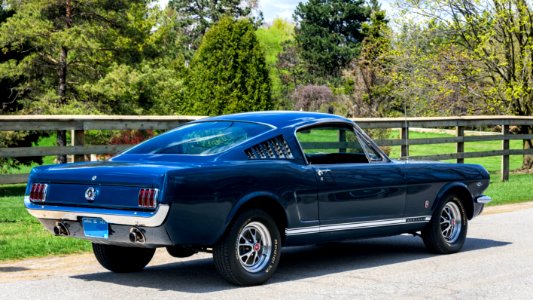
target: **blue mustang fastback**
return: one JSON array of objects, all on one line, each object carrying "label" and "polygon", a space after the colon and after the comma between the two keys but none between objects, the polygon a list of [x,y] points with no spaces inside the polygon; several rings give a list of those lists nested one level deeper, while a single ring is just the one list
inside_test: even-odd
[{"label": "blue mustang fastback", "polygon": [[460,251],[466,239],[468,221],[477,216],[491,199],[482,194],[489,184],[489,173],[479,165],[426,162],[400,162],[390,160],[370,138],[352,121],[335,115],[298,112],[255,112],[213,117],[189,123],[140,144],[104,162],[81,163],[36,167],[31,171],[24,201],[27,210],[55,235],[87,239],[92,242],[94,254],[102,266],[114,272],[140,271],[149,263],[157,247],[165,247],[174,257],[187,257],[199,251],[212,252],[216,268],[225,279],[237,285],[254,285],[263,283],[271,277],[278,265],[282,246],[310,244],[408,233],[421,236],[430,252],[446,254]]}]

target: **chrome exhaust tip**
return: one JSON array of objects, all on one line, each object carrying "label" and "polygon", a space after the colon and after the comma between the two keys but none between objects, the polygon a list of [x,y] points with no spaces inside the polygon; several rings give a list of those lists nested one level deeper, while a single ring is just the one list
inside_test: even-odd
[{"label": "chrome exhaust tip", "polygon": [[54,227],[53,230],[54,234],[57,236],[69,236],[70,234],[70,233],[66,224],[62,222],[57,222]]},{"label": "chrome exhaust tip", "polygon": [[130,230],[129,236],[129,240],[133,243],[137,243],[144,244],[145,242],[145,238],[144,234],[139,228],[133,227]]}]

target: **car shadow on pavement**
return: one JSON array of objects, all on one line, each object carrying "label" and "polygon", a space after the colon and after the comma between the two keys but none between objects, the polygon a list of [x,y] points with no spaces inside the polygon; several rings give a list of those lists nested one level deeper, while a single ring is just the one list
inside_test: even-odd
[{"label": "car shadow on pavement", "polygon": [[[424,259],[430,259],[436,255],[428,253],[420,239],[409,236],[397,236],[393,237],[324,244],[311,246],[291,247],[283,248],[280,264],[275,274],[269,283],[276,283],[299,280],[331,274],[394,264]],[[71,277],[82,280],[106,282],[126,286],[151,288],[163,291],[167,290],[194,293],[206,293],[236,288],[222,279],[218,274],[211,259],[204,258],[183,260],[173,263],[147,267],[143,272],[124,274],[108,272],[80,275]],[[468,238],[462,252],[467,252],[509,245],[511,243],[485,239],[473,238]]]}]

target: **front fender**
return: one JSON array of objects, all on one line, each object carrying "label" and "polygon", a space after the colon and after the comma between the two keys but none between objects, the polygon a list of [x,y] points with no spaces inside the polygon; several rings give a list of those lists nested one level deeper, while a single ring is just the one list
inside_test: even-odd
[{"label": "front fender", "polygon": [[461,182],[450,182],[443,186],[439,191],[434,202],[432,208],[433,213],[447,195],[452,193],[460,196],[467,215],[468,219],[472,219],[474,216],[474,198],[467,185]]}]

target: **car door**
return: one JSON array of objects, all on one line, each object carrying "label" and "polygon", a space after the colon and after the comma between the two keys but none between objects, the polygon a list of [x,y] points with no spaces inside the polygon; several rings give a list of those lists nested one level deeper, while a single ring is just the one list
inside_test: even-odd
[{"label": "car door", "polygon": [[297,130],[297,136],[308,164],[315,172],[319,186],[318,203],[319,210],[320,232],[350,231],[373,227],[388,226],[395,221],[403,217],[405,198],[405,182],[400,165],[391,162],[379,153],[362,135],[358,134],[350,124],[329,124]]}]

